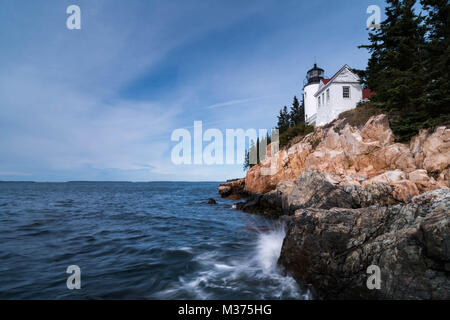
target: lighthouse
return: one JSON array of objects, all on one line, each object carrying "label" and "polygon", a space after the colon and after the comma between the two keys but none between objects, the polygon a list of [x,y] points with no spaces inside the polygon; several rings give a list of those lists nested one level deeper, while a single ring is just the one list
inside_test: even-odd
[{"label": "lighthouse", "polygon": [[330,79],[324,78],[324,70],[318,67],[314,63],[314,67],[308,71],[304,84],[304,97],[305,121],[309,124],[317,126],[322,126],[332,121],[338,117],[340,113],[353,109],[362,101],[366,101],[375,93],[368,89],[362,87],[360,77],[346,64],[334,75]]},{"label": "lighthouse", "polygon": [[304,89],[304,97],[305,115],[305,119],[307,123],[314,123],[316,119],[317,107],[316,99],[315,94],[319,88],[320,82],[324,77],[324,69],[317,67],[317,64],[315,63],[313,68],[308,71],[306,77]]}]

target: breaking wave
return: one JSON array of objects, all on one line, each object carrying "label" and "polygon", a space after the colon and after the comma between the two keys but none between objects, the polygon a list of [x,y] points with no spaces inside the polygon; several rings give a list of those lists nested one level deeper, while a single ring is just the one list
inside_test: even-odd
[{"label": "breaking wave", "polygon": [[188,295],[193,299],[310,299],[310,292],[302,292],[295,280],[284,272],[278,264],[278,260],[285,235],[285,229],[277,225],[271,231],[255,229],[256,236],[249,252],[244,256],[237,258],[233,256],[227,257],[220,249],[200,254],[193,259],[199,263],[199,270],[190,276],[179,278],[179,282],[171,288],[158,293],[157,297],[163,299],[176,299]]}]

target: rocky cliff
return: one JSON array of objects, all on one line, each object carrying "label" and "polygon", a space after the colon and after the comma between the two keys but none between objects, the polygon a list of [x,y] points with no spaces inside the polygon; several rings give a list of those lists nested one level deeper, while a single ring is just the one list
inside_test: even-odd
[{"label": "rocky cliff", "polygon": [[[289,148],[281,151],[274,155],[266,158],[262,163],[251,168],[245,177],[245,189],[250,193],[266,193],[275,189],[278,183],[282,181],[295,181],[305,169],[316,169],[327,175],[328,179],[337,183],[346,183],[364,187],[371,184],[384,183],[394,188],[393,195],[396,199],[407,202],[410,198],[423,192],[444,187],[450,187],[450,128],[440,127],[432,131],[423,130],[420,134],[413,139],[409,145],[394,142],[393,134],[389,126],[388,119],[382,114],[369,119],[362,128],[356,128],[345,123],[345,119],[337,120],[327,127],[320,128]],[[261,175],[261,169],[269,167],[271,162],[277,163],[277,169],[275,175]]]},{"label": "rocky cliff", "polygon": [[[221,186],[221,195],[226,196],[240,194],[248,196],[247,201],[239,203],[237,207],[245,211],[280,217],[285,221],[287,231],[279,261],[298,281],[303,286],[311,286],[318,298],[333,299],[362,298],[413,299],[450,299],[450,189],[450,129],[445,127],[421,131],[408,145],[395,142],[388,120],[383,114],[371,118],[360,128],[349,125],[345,119],[340,119],[325,127],[319,128],[295,144],[269,157],[249,170],[245,179]],[[381,290],[369,290],[366,285],[367,267],[377,265],[381,271]],[[277,164],[274,175],[262,175],[262,168],[269,168],[271,161]]]}]

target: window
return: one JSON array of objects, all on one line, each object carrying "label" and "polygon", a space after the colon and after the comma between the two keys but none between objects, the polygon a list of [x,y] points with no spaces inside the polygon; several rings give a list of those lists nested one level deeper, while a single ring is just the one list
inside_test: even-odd
[{"label": "window", "polygon": [[319,95],[318,100],[318,105],[320,108],[321,104],[321,99]]},{"label": "window", "polygon": [[343,98],[350,98],[350,87],[348,86],[343,86]]},{"label": "window", "polygon": [[324,93],[322,93],[322,102],[324,106],[325,104]]},{"label": "window", "polygon": [[328,88],[326,91],[327,103],[329,103],[330,99],[330,91]]}]

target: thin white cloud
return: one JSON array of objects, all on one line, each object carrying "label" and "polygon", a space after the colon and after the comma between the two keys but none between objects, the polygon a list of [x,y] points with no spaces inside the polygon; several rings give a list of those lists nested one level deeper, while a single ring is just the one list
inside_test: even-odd
[{"label": "thin white cloud", "polygon": [[238,105],[242,104],[256,101],[261,100],[266,98],[268,97],[256,97],[254,98],[248,98],[244,99],[232,100],[215,104],[205,107],[205,109],[213,109],[221,107]]}]

